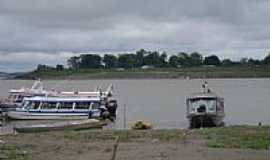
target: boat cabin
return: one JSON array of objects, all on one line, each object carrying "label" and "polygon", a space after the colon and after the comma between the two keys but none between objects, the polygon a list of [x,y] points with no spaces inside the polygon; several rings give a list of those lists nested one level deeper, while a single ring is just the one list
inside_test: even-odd
[{"label": "boat cabin", "polygon": [[51,91],[48,91],[44,90],[42,82],[39,80],[37,81],[35,81],[31,88],[25,88],[23,87],[19,89],[12,89],[9,91],[9,95],[7,99],[3,100],[1,103],[1,108],[10,109],[12,110],[13,109],[22,105],[20,104],[22,103],[24,98],[26,97],[41,96],[51,95],[55,95],[55,93]]},{"label": "boat cabin", "polygon": [[99,109],[101,106],[101,99],[98,97],[81,97],[83,98],[75,97],[48,97],[32,97],[30,98],[25,98],[23,103],[22,108],[28,110],[51,111],[86,111]]},{"label": "boat cabin", "polygon": [[16,108],[16,111],[11,111],[7,113],[8,118],[12,119],[23,120],[41,120],[70,119],[86,119],[93,118],[104,119],[112,117],[105,105],[103,105],[101,97],[46,97],[42,97],[36,97],[24,98],[22,105],[22,107]]},{"label": "boat cabin", "polygon": [[10,93],[8,97],[8,102],[21,103],[22,102],[24,97],[21,93],[15,92],[10,92]]},{"label": "boat cabin", "polygon": [[211,114],[215,115],[224,113],[224,99],[220,97],[219,97],[214,93],[210,92],[212,93],[196,93],[187,98],[187,116],[194,115],[198,115]]},{"label": "boat cabin", "polygon": [[8,102],[13,103],[22,103],[24,98],[28,97],[37,96],[45,96],[45,93],[38,93],[40,94],[36,93],[30,93],[22,92],[14,91],[10,91],[10,93],[8,97]]}]

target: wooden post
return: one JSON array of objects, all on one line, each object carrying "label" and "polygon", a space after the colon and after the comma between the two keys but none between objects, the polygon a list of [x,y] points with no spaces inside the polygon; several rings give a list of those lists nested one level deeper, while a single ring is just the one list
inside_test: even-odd
[{"label": "wooden post", "polygon": [[119,136],[117,136],[114,143],[113,150],[113,154],[111,160],[115,160],[118,146],[119,142]]},{"label": "wooden post", "polygon": [[124,111],[123,120],[123,126],[125,130],[126,128],[126,104],[124,104],[124,106],[123,113]]}]

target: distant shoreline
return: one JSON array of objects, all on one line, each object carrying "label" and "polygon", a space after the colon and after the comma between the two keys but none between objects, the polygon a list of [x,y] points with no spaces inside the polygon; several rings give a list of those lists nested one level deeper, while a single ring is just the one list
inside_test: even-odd
[{"label": "distant shoreline", "polygon": [[262,67],[212,67],[204,68],[206,67],[186,68],[166,68],[144,69],[128,69],[119,71],[115,69],[91,69],[71,70],[67,69],[60,71],[35,71],[22,74],[15,76],[9,79],[22,79],[26,80],[37,79],[59,80],[68,79],[72,79],[76,80],[83,79],[197,79],[206,78],[210,79],[215,78],[270,78],[270,66],[264,66]]}]

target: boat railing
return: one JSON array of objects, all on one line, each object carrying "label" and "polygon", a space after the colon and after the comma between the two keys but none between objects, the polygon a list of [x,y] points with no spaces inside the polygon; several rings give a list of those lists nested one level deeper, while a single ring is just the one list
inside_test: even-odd
[{"label": "boat railing", "polygon": [[39,111],[44,110],[42,111],[48,110],[53,111],[53,110],[57,111],[59,110],[78,111],[82,111],[97,110],[102,107],[102,104],[99,102],[62,102],[56,102],[58,101],[53,102],[49,102],[31,101],[25,101],[23,108],[23,109],[30,110],[35,110]]}]

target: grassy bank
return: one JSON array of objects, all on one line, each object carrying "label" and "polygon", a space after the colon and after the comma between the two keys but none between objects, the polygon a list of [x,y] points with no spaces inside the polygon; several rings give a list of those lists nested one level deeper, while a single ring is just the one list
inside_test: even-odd
[{"label": "grassy bank", "polygon": [[270,127],[261,127],[241,126],[237,126],[239,127],[218,128],[209,129],[205,129],[199,132],[204,136],[204,137],[207,141],[207,145],[210,147],[219,148],[239,148],[248,149],[246,148],[253,149],[263,149],[270,150]]},{"label": "grassy bank", "polygon": [[[120,144],[126,147],[120,148],[126,155],[132,155],[135,149],[146,150],[156,146],[156,149],[167,150],[166,152],[178,152],[187,149],[191,152],[191,156],[194,156],[193,149],[200,155],[203,149],[207,152],[213,151],[207,147],[214,148],[251,149],[260,150],[270,150],[270,126],[259,127],[241,126],[235,127],[216,128],[193,130],[150,130],[145,131],[123,130],[95,130],[77,131],[59,132],[37,133],[0,136],[0,139],[4,141],[0,143],[0,156],[10,159],[45,159],[51,156],[60,156],[60,159],[70,159],[69,156],[80,156],[84,155],[89,159],[88,155],[95,155],[99,159],[104,155],[108,157],[111,155],[113,143],[116,137],[120,137]],[[252,150],[252,152],[247,151],[250,155],[255,154]],[[214,150],[215,153],[220,150]],[[234,150],[230,150],[227,152],[231,152]],[[224,154],[224,150],[220,152]],[[266,151],[267,155],[270,152]],[[237,151],[236,154],[240,151]]]},{"label": "grassy bank", "polygon": [[44,71],[36,71],[25,74],[17,78],[26,79],[38,78],[47,79],[129,79],[166,78],[183,78],[187,77],[194,78],[250,78],[257,78],[270,77],[270,67],[265,66],[263,67],[207,67],[185,68],[166,68],[144,69],[127,69],[123,70],[111,69],[88,69],[70,70],[66,69],[61,71],[52,70]]}]

